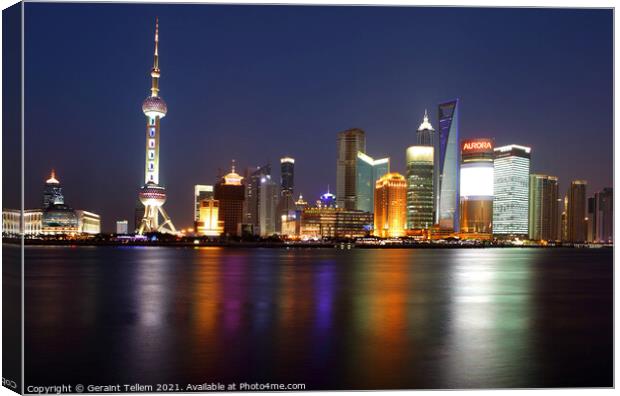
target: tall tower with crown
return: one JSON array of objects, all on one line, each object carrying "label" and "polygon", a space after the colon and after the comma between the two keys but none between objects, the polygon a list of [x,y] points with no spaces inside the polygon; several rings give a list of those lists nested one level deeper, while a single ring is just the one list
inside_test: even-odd
[{"label": "tall tower with crown", "polygon": [[[144,214],[137,233],[142,234],[146,232],[157,232],[176,233],[175,227],[163,207],[166,200],[166,191],[164,187],[159,185],[160,122],[167,112],[167,106],[165,102],[159,95],[159,84],[160,72],[158,60],[158,20],[156,18],[154,60],[153,67],[151,73],[152,80],[151,95],[145,99],[142,105],[142,109],[147,119],[146,135],[145,183],[139,191],[139,198],[144,207]],[[159,214],[163,217],[163,222],[159,224]]]}]

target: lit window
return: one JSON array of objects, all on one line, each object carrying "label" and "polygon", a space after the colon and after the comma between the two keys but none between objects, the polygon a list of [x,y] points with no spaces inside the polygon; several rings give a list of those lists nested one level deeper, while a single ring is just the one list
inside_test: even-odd
[{"label": "lit window", "polygon": [[154,159],[155,155],[155,154],[153,150],[149,150],[149,157],[150,159]]},{"label": "lit window", "polygon": [[156,132],[155,128],[151,128],[149,132],[150,137],[154,137],[155,136],[155,132]]},{"label": "lit window", "polygon": [[155,125],[155,118],[153,117],[154,118],[150,118],[150,123],[151,125]]},{"label": "lit window", "polygon": [[155,139],[149,139],[149,146],[150,148],[154,148],[155,146]]},{"label": "lit window", "polygon": [[149,163],[149,169],[153,170],[154,168],[154,163],[155,162],[151,161]]}]

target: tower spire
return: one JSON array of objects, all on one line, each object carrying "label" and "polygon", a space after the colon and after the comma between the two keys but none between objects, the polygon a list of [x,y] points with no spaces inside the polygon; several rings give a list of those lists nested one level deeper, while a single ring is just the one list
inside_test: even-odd
[{"label": "tower spire", "polygon": [[154,43],[154,56],[153,67],[151,72],[152,80],[151,97],[157,97],[159,90],[158,81],[160,76],[160,72],[158,58],[158,44],[159,38],[158,40],[159,32],[158,17],[156,17],[156,21]]}]

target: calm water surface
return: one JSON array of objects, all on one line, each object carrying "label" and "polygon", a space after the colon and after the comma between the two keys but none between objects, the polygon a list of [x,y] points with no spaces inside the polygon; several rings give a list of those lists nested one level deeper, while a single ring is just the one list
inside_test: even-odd
[{"label": "calm water surface", "polygon": [[25,385],[141,383],[145,384],[223,382],[304,383],[308,389],[451,388],[593,386],[612,386],[613,342],[613,257],[611,249],[533,249],[361,250],[311,249],[305,250],[141,247],[26,247]]}]

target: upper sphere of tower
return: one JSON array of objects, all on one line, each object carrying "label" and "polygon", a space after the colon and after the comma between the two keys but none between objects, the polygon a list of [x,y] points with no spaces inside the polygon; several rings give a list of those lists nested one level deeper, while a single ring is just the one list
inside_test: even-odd
[{"label": "upper sphere of tower", "polygon": [[160,97],[149,96],[143,101],[142,108],[144,114],[150,117],[158,116],[162,118],[166,115],[167,111],[167,106],[164,100]]}]

